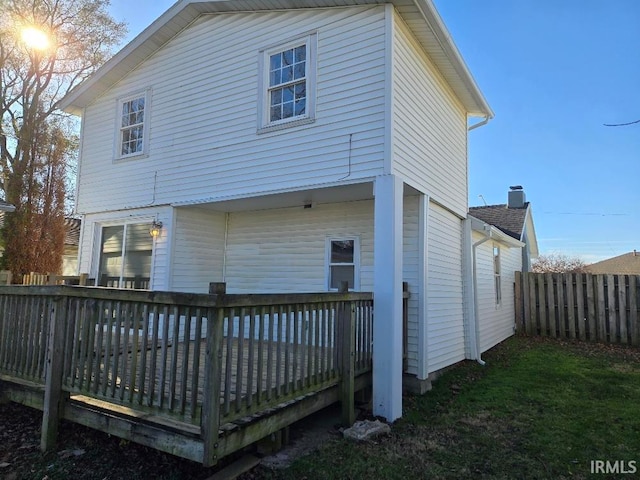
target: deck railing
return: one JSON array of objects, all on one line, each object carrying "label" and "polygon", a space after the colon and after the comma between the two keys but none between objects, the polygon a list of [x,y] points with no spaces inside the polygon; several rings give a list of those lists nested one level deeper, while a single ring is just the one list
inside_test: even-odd
[{"label": "deck railing", "polygon": [[227,425],[311,392],[339,384],[343,386],[344,398],[353,397],[353,377],[371,370],[373,301],[371,293],[337,293],[270,295],[205,295],[109,289],[94,287],[45,286],[25,287],[0,287],[0,373],[45,385],[45,418],[49,400],[50,418],[43,419],[43,448],[53,441],[57,421],[54,406],[63,393],[81,395],[199,426],[204,443],[204,464],[214,463],[217,437]]}]

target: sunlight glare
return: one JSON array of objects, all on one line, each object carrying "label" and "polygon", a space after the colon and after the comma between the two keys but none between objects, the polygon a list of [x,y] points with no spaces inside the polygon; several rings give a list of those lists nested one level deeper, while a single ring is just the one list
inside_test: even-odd
[{"label": "sunlight glare", "polygon": [[43,31],[35,27],[27,27],[22,30],[22,39],[26,45],[37,50],[45,50],[50,47],[50,42],[47,34]]}]

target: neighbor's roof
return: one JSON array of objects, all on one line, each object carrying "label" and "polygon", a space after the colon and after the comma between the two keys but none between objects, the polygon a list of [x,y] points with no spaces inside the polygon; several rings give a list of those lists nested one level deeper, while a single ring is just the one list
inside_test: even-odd
[{"label": "neighbor's roof", "polygon": [[496,227],[510,236],[518,240],[522,240],[522,235],[525,225],[529,203],[527,201],[524,208],[507,208],[507,204],[491,205],[476,207],[469,207],[469,214],[476,218]]},{"label": "neighbor's roof", "polygon": [[609,274],[632,275],[640,275],[640,252],[634,251],[591,264],[585,267],[585,270],[590,273],[597,274]]},{"label": "neighbor's roof", "polygon": [[75,246],[79,245],[79,241],[81,225],[81,220],[73,218],[65,218],[65,236],[64,245],[73,245]]},{"label": "neighbor's roof", "polygon": [[59,108],[80,115],[83,108],[90,104],[186,28],[201,15],[216,13],[281,10],[286,9],[317,8],[382,4],[392,3],[403,18],[433,62],[460,100],[470,115],[494,117],[492,111],[468,69],[431,0],[212,0],[206,1],[180,0],[170,8],[106,63],[92,76],[74,89],[58,103]]}]

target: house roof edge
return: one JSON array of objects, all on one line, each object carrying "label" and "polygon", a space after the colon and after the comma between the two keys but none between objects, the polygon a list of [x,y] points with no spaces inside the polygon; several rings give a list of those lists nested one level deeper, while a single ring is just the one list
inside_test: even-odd
[{"label": "house roof edge", "polygon": [[[455,73],[454,75],[447,73],[438,62],[434,62],[463,104],[468,115],[493,118],[494,114],[470,72],[434,5],[432,0],[262,0],[209,0],[205,1],[191,0],[179,0],[119,51],[92,75],[76,87],[57,103],[58,108],[76,115],[81,115],[83,109],[156,52],[203,14],[255,10],[254,11],[293,8],[323,8],[345,6],[372,5],[391,3],[400,10],[405,9],[411,5],[418,10],[434,36],[437,44]],[[429,53],[428,47],[421,41],[424,49]],[[457,79],[464,88],[455,85]]]}]

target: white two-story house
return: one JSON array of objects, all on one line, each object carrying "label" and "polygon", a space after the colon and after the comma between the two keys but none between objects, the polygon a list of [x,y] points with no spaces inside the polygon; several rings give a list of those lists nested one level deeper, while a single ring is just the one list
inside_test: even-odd
[{"label": "white two-story house", "polygon": [[393,421],[402,414],[402,281],[409,283],[408,374],[418,383],[444,367],[474,355],[469,337],[472,284],[468,279],[471,229],[465,228],[467,213],[467,139],[469,126],[493,116],[430,0],[180,0],[60,103],[60,107],[83,118],[76,209],[83,220],[79,249],[79,272],[88,273],[98,284],[205,293],[210,282],[226,282],[228,293],[310,292],[331,291],[347,280],[350,289],[374,292],[374,413]]}]

